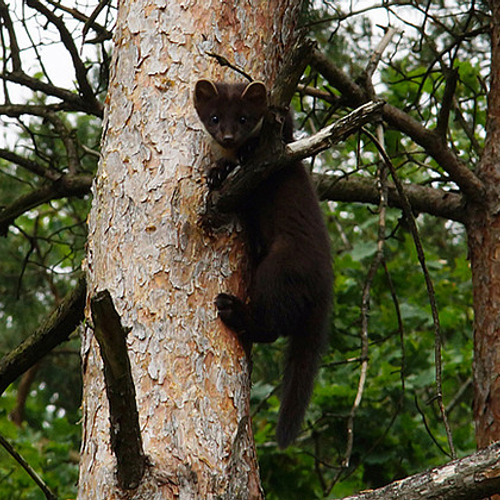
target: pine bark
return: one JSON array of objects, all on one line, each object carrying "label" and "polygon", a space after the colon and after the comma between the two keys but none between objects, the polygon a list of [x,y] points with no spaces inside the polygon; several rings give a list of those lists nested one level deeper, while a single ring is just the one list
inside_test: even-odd
[{"label": "pine bark", "polygon": [[483,203],[470,205],[467,225],[473,281],[475,320],[474,329],[475,340],[474,367],[475,394],[474,399],[474,414],[476,426],[476,436],[478,447],[483,448],[500,439],[500,257],[500,213],[498,209],[500,202],[500,121],[499,117],[500,103],[500,1],[491,0],[492,18],[492,58],[490,84],[488,101],[487,140],[477,174],[485,185],[486,193]]},{"label": "pine bark", "polygon": [[[198,78],[237,80],[235,72],[219,67],[207,52],[220,54],[244,69],[247,73],[271,86],[286,52],[292,46],[300,0],[255,0],[236,2],[176,0],[167,3],[150,0],[122,0],[119,9],[109,91],[107,98],[101,162],[93,189],[94,199],[89,221],[89,235],[86,265],[89,299],[99,291],[108,290],[124,329],[130,329],[126,339],[136,396],[143,447],[149,465],[141,485],[129,494],[129,498],[262,498],[249,413],[249,363],[236,337],[217,320],[213,299],[221,290],[244,296],[241,238],[228,228],[210,236],[199,225],[207,192],[203,173],[212,160],[205,136],[192,104],[192,90]],[[123,498],[116,481],[116,460],[111,447],[108,403],[104,384],[103,365],[90,318],[83,337],[82,350],[84,384],[83,429],[79,499]]]}]

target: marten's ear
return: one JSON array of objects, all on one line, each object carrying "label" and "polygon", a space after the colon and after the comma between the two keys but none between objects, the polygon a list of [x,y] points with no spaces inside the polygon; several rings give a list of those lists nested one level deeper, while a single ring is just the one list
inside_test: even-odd
[{"label": "marten's ear", "polygon": [[216,85],[210,80],[203,79],[196,82],[195,89],[194,100],[196,105],[203,103],[218,96],[218,91]]},{"label": "marten's ear", "polygon": [[262,105],[267,105],[267,91],[265,86],[263,82],[258,81],[254,81],[247,86],[244,90],[241,96],[242,98],[255,104]]}]

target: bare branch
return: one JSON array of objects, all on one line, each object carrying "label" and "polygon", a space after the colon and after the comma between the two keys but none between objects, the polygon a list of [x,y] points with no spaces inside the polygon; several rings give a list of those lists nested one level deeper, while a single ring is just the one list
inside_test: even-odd
[{"label": "bare branch", "polygon": [[299,81],[311,59],[313,49],[316,45],[316,42],[299,37],[299,38],[288,54],[281,67],[273,86],[270,101],[270,107],[273,109],[287,109],[296,90]]},{"label": "bare branch", "polygon": [[77,327],[84,318],[85,292],[86,288],[85,281],[82,277],[74,290],[66,296],[56,310],[52,313],[41,327],[0,361],[0,395],[4,392],[6,388],[20,376],[33,366],[55,347],[68,339],[70,335]]},{"label": "bare branch", "polygon": [[315,155],[346,138],[365,124],[373,119],[384,106],[383,101],[374,102],[370,101],[362,105],[347,115],[309,137],[287,144],[286,148],[287,162],[290,162]]},{"label": "bare branch", "polygon": [[[422,124],[403,111],[387,103],[382,110],[382,117],[388,124],[405,133],[426,150],[429,155],[449,174],[451,178],[462,190],[465,196],[472,200],[480,202],[485,200],[485,187],[481,181],[450,149],[440,138],[436,132],[425,128]],[[352,106],[358,106],[367,101],[367,96],[361,87],[354,82],[340,69],[317,50],[313,50],[312,65],[335,87],[343,94],[345,100]]]},{"label": "bare branch", "polygon": [[[388,202],[388,182],[387,167],[384,161],[380,161],[378,167],[379,215],[378,233],[377,242],[377,251],[372,261],[363,287],[361,308],[360,309],[361,319],[360,342],[361,340],[360,353],[361,366],[356,396],[348,416],[347,427],[347,442],[344,460],[342,464],[344,468],[349,467],[352,454],[354,439],[354,419],[361,403],[367,378],[369,350],[369,320],[370,298],[372,283],[380,266],[384,261],[384,253],[386,234],[386,217]],[[380,139],[383,140],[383,133],[382,124],[377,124],[377,133]],[[337,477],[340,477],[340,470]]]},{"label": "bare branch", "polygon": [[11,57],[12,63],[12,67],[13,71],[21,71],[21,63],[19,47],[16,36],[12,21],[10,16],[8,7],[3,0],[0,0],[0,15],[7,30],[9,36]]},{"label": "bare branch", "polygon": [[137,488],[144,474],[146,467],[146,458],[143,451],[135,395],[135,391],[126,344],[126,337],[128,330],[121,325],[121,320],[114,306],[108,290],[97,293],[91,300],[92,317],[95,328],[95,335],[99,344],[104,366],[104,374],[109,405],[110,419],[111,446],[117,460],[117,476],[120,487],[127,490]]},{"label": "bare branch", "polygon": [[[60,3],[53,0],[47,0],[50,4],[59,9],[72,15],[76,20],[81,21],[85,23],[85,30],[84,35],[88,32],[89,28],[93,29],[98,35],[100,40],[112,40],[112,33],[103,26],[96,22],[96,19],[101,10],[98,6],[94,11],[90,17],[85,15],[76,9],[65,6]],[[104,5],[110,1],[104,0]]]},{"label": "bare branch", "polygon": [[372,134],[365,130],[364,132],[369,136],[377,148],[391,174],[393,180],[403,203],[403,211],[415,244],[418,258],[423,272],[433,319],[435,346],[435,362],[436,392],[435,399],[437,400],[443,422],[446,432],[451,455],[452,458],[456,458],[456,454],[451,431],[443,402],[442,389],[442,358],[441,354],[442,340],[440,321],[436,302],[434,286],[428,270],[422,245],[411,206],[404,193],[402,186],[395,169],[383,146],[380,143]]},{"label": "bare branch", "polygon": [[371,79],[382,57],[383,53],[387,47],[394,36],[399,30],[393,27],[388,27],[385,31],[385,33],[374,52],[372,54],[366,68],[364,72],[364,78],[371,81]]},{"label": "bare branch", "polygon": [[42,166],[38,163],[34,161],[28,159],[8,150],[0,148],[0,158],[1,158],[17,165],[36,175],[38,175],[42,177],[52,181],[56,181],[60,177],[60,173],[50,170]]},{"label": "bare branch", "polygon": [[110,0],[100,0],[99,4],[96,7],[90,16],[85,23],[82,33],[83,34],[83,38],[85,39],[88,32],[88,31],[91,27],[95,29],[95,21],[99,15],[106,5],[110,3]]},{"label": "bare branch", "polygon": [[17,71],[16,72],[6,73],[0,75],[2,79],[23,85],[34,91],[39,91],[49,96],[53,96],[62,100],[67,106],[67,110],[80,111],[103,118],[103,106],[99,103],[90,103],[77,94],[68,90],[42,81],[36,78],[31,77],[23,72]]},{"label": "bare branch", "polygon": [[496,443],[465,458],[453,461],[445,465],[392,483],[379,489],[367,491],[346,498],[343,500],[422,500],[426,499],[455,500],[480,500],[500,491],[500,443]]},{"label": "bare branch", "polygon": [[28,474],[43,492],[47,500],[57,500],[57,497],[29,464],[15,449],[7,440],[4,436],[0,435],[0,443],[4,448],[21,466]]},{"label": "bare branch", "polygon": [[[428,213],[439,217],[464,223],[466,218],[464,197],[458,194],[415,184],[403,184],[403,190],[409,200],[413,211],[421,213]],[[380,201],[378,190],[374,181],[369,179],[351,176],[343,177],[326,174],[313,174],[313,178],[316,184],[319,195],[321,199],[336,201],[368,203],[378,205]],[[395,185],[388,183],[388,202],[391,207],[402,208],[402,202]]]},{"label": "bare branch", "polygon": [[48,118],[53,125],[56,132],[63,143],[66,150],[66,154],[68,163],[68,169],[71,174],[77,174],[80,170],[80,161],[74,136],[68,130],[63,121],[58,117],[56,113],[48,113]]},{"label": "bare branch", "polygon": [[456,87],[458,78],[458,68],[453,69],[445,68],[444,67],[443,72],[446,76],[446,83],[444,92],[438,117],[435,131],[440,137],[442,142],[444,143],[446,139],[446,133],[448,129],[449,116],[454,104]]},{"label": "bare branch", "polygon": [[51,23],[57,28],[61,37],[61,40],[68,51],[72,59],[78,84],[84,98],[90,107],[94,109],[94,114],[99,114],[102,110],[102,106],[97,100],[94,92],[87,79],[87,69],[79,56],[78,50],[75,45],[72,35],[68,30],[62,18],[57,16],[40,2],[37,0],[26,0],[27,5],[41,13]]},{"label": "bare branch", "polygon": [[207,56],[214,58],[221,67],[227,67],[231,69],[241,75],[245,78],[251,83],[254,79],[247,73],[236,65],[232,63],[225,57],[219,54],[211,52],[207,52]]},{"label": "bare branch", "polygon": [[82,196],[89,193],[92,183],[92,176],[88,175],[73,175],[69,174],[61,177],[49,185],[40,188],[20,197],[10,205],[0,210],[0,236],[5,236],[9,227],[14,221],[18,217],[33,208],[54,199],[58,199],[70,196]]}]

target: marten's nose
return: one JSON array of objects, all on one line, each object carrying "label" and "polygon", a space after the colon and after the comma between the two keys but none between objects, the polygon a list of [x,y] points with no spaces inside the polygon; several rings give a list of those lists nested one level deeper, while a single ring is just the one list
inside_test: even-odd
[{"label": "marten's nose", "polygon": [[223,144],[226,145],[230,145],[234,143],[235,139],[234,135],[232,134],[227,133],[223,135]]}]

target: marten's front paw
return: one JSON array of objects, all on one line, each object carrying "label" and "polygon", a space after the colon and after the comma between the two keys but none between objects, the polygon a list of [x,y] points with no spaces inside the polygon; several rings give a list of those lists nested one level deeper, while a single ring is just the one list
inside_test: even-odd
[{"label": "marten's front paw", "polygon": [[237,333],[244,333],[245,316],[246,314],[244,304],[235,296],[224,293],[220,293],[216,298],[215,303],[218,311],[218,315],[226,326],[227,326]]},{"label": "marten's front paw", "polygon": [[216,166],[210,169],[207,175],[207,185],[211,191],[219,189],[224,181],[232,170],[236,167],[236,164],[224,159],[222,159],[217,162]]}]

